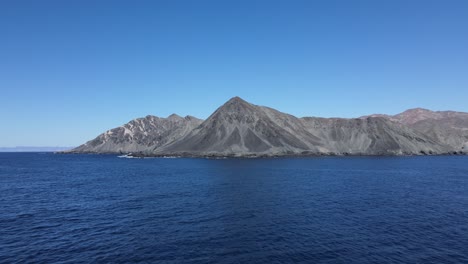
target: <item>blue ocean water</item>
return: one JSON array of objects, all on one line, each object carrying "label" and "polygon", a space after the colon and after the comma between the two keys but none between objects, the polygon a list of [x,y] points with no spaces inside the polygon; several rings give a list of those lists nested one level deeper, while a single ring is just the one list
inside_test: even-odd
[{"label": "blue ocean water", "polygon": [[253,159],[125,159],[110,155],[67,155],[36,153],[0,153],[0,263],[273,263],[468,263],[468,157],[344,157]]}]

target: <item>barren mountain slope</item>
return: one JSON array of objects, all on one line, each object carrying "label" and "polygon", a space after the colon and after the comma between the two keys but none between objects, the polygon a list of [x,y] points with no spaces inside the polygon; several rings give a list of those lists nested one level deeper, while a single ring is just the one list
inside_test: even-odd
[{"label": "barren mountain slope", "polygon": [[189,133],[192,129],[201,124],[202,120],[189,116],[183,118],[174,114],[166,118],[161,118],[149,115],[143,118],[135,119],[124,125],[107,131],[94,139],[70,151],[74,153],[120,153],[139,152],[160,147],[175,140],[177,140]]},{"label": "barren mountain slope", "polygon": [[405,126],[381,117],[361,119],[317,118],[298,118],[267,107],[257,106],[235,97],[216,110],[207,120],[182,139],[162,147],[154,149],[154,153],[168,155],[184,154],[195,155],[245,155],[256,154],[265,155],[334,153],[339,154],[393,154],[443,153],[449,151],[447,147]]},{"label": "barren mountain slope", "polygon": [[396,155],[441,154],[465,151],[468,146],[468,113],[450,112],[435,112],[420,108],[409,110],[397,115],[375,115],[352,119],[307,117],[299,118],[268,107],[253,105],[238,97],[234,97],[220,107],[205,121],[189,116],[183,118],[174,114],[165,119],[152,116],[133,120],[123,126],[112,129],[71,151],[75,153],[137,153],[144,155],[234,156],[305,155],[337,154],[342,155]]},{"label": "barren mountain slope", "polygon": [[449,111],[432,111],[420,108],[414,108],[393,116],[385,116],[389,119],[405,125],[431,138],[436,141],[450,146],[453,151],[468,151],[468,113]]},{"label": "barren mountain slope", "polygon": [[307,117],[302,119],[312,134],[322,139],[324,143],[328,148],[330,152],[339,153],[381,155],[423,154],[424,153],[444,153],[450,150],[448,147],[410,128],[382,117],[370,117],[362,119],[320,118],[313,118]]},{"label": "barren mountain slope", "polygon": [[[311,148],[314,138],[312,134],[307,138],[300,133],[309,133],[306,131],[295,131],[287,126],[281,126],[278,122],[274,122],[262,107],[250,104],[238,97],[234,97],[218,109],[204,122],[185,137],[178,141],[155,150],[156,153],[162,153],[169,154],[173,153],[210,154],[236,154],[241,155],[255,153],[272,153],[295,152]],[[302,126],[299,120],[292,116],[288,116],[289,120],[280,120],[293,126]],[[314,142],[318,145],[318,141]]]}]

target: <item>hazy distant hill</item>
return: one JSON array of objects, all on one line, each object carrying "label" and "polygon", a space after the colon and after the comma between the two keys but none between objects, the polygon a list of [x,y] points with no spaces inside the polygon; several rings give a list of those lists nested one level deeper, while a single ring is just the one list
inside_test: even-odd
[{"label": "hazy distant hill", "polygon": [[266,107],[251,104],[238,97],[234,97],[220,107],[204,121],[190,116],[183,118],[175,115],[165,118],[150,116],[134,120],[122,126],[108,131],[72,151],[76,153],[129,153],[160,156],[167,155],[198,156],[256,156],[289,155],[406,155],[459,153],[465,151],[467,143],[468,113],[446,112],[434,112],[422,109],[413,109],[395,116],[375,115],[353,119],[308,117],[300,118]]},{"label": "hazy distant hill", "polygon": [[0,152],[52,152],[65,151],[73,149],[73,147],[45,147],[25,146],[18,146],[16,147],[0,147]]}]

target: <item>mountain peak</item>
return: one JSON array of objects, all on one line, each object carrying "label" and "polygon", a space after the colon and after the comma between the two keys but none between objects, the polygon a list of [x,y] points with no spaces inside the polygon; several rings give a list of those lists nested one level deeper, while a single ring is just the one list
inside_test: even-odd
[{"label": "mountain peak", "polygon": [[242,113],[248,110],[254,110],[254,106],[241,98],[237,96],[235,97],[234,97],[229,100],[219,108],[217,112],[221,111],[222,112],[235,112]]},{"label": "mountain peak", "polygon": [[171,119],[182,119],[182,117],[174,113],[170,115],[166,118]]},{"label": "mountain peak", "polygon": [[234,96],[236,97],[233,97],[226,102],[229,103],[247,103],[248,105],[248,102],[247,102],[238,96]]},{"label": "mountain peak", "polygon": [[437,118],[438,114],[437,113],[427,109],[421,108],[412,108],[414,109],[409,109],[401,113],[394,116],[394,118],[395,118],[401,122],[401,123],[409,125],[414,124],[422,120],[430,119],[434,119]]},{"label": "mountain peak", "polygon": [[417,107],[419,108],[415,108],[409,109],[403,112],[402,114],[405,113],[430,113],[434,112],[428,109]]}]

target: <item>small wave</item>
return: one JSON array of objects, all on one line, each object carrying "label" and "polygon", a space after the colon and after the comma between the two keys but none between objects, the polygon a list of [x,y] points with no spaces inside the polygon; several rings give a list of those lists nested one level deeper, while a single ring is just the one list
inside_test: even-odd
[{"label": "small wave", "polygon": [[120,158],[136,158],[133,156],[129,156],[132,154],[127,154],[118,156],[116,157]]}]

